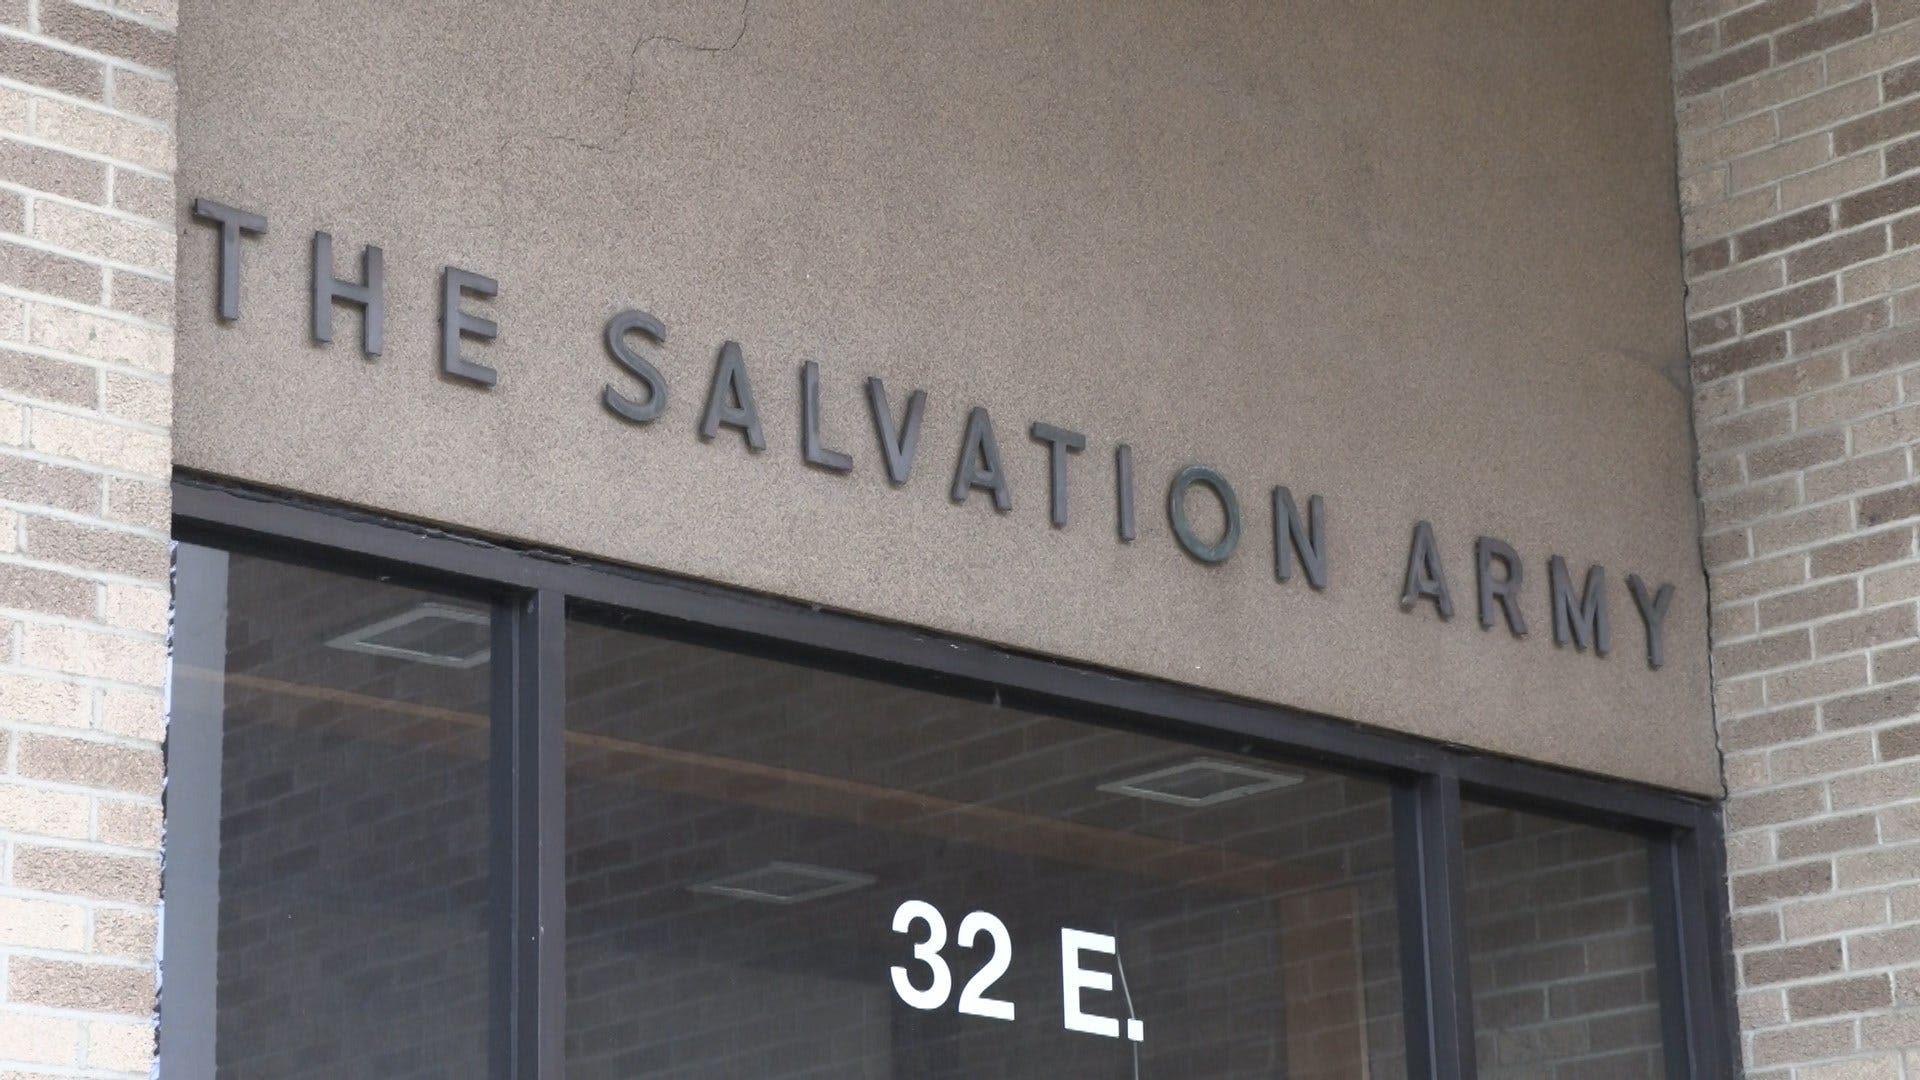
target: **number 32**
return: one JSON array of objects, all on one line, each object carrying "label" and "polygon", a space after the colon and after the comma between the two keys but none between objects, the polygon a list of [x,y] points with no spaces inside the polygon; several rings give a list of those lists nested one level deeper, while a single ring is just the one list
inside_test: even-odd
[{"label": "number 32", "polygon": [[[920,900],[907,900],[897,908],[890,926],[895,933],[911,934],[916,921],[926,925],[926,938],[913,944],[913,957],[931,971],[931,983],[926,988],[915,987],[907,967],[892,966],[891,977],[896,993],[904,1003],[918,1010],[935,1010],[946,1004],[952,990],[952,973],[941,953],[947,941],[947,926],[944,918],[935,906]],[[994,947],[988,962],[963,988],[957,1008],[960,1013],[1011,1021],[1016,1012],[1013,1003],[986,997],[983,993],[1004,975],[1011,963],[1011,937],[1003,921],[986,911],[974,911],[966,916],[959,926],[958,945],[970,948],[981,932],[986,932]]]}]

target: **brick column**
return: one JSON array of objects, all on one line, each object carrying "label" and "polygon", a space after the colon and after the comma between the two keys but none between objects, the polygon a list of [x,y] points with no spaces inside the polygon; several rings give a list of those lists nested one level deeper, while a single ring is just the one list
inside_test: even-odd
[{"label": "brick column", "polygon": [[0,778],[0,987],[0,1075],[36,1080],[44,1076],[146,1077],[154,1049],[155,941],[166,659],[173,283],[173,0],[0,0],[0,748],[6,767]]},{"label": "brick column", "polygon": [[1710,576],[1715,704],[1729,792],[1728,837],[1743,1046],[1749,1077],[1920,1079],[1920,648],[1915,528],[1920,509],[1913,445],[1920,434],[1920,1],[1672,0],[1680,178],[1705,554]]}]

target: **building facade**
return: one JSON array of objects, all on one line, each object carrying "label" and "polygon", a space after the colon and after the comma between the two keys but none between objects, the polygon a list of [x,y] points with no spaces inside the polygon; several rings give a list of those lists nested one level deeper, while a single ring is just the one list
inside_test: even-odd
[{"label": "building facade", "polygon": [[1885,0],[1300,7],[711,3],[517,5],[0,1],[0,825],[0,1075],[32,1077],[1065,1075],[1920,1078],[1920,560],[1910,376],[1920,357],[1920,5]]}]

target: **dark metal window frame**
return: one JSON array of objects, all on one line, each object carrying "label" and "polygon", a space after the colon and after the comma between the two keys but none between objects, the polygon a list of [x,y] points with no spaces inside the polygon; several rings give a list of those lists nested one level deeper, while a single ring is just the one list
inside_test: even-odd
[{"label": "dark metal window frame", "polygon": [[1194,741],[1231,742],[1345,770],[1372,773],[1394,784],[1394,823],[1409,1075],[1462,1080],[1476,1075],[1463,896],[1462,796],[1647,835],[1668,1077],[1715,1078],[1738,1070],[1720,808],[1709,801],[1373,730],[1284,707],[1249,703],[1151,679],[1090,668],[704,583],[462,536],[383,516],[181,473],[173,485],[175,537],[181,541],[435,584],[491,597],[494,604],[494,819],[493,1080],[560,1080],[564,1046],[564,625],[569,609],[615,613],[670,630],[870,677],[1003,702],[1061,716],[1098,719]]}]

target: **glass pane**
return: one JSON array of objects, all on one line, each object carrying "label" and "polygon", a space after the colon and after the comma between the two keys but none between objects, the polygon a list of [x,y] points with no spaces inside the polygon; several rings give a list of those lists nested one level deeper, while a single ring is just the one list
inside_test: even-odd
[{"label": "glass pane", "polygon": [[575,622],[568,630],[567,1067],[569,1079],[873,1077],[1403,1077],[1404,1072],[1388,788],[1377,783]]},{"label": "glass pane", "polygon": [[[472,1079],[487,1075],[489,948],[488,890],[489,616],[483,604],[262,559],[182,546],[174,746],[193,748],[194,759],[170,761],[169,822],[194,815],[217,835],[217,914],[204,941],[184,941],[213,955],[214,1076],[239,1080],[359,1077]],[[169,1008],[190,1016],[195,1003],[170,996]],[[199,978],[189,971],[179,986],[191,996]],[[169,954],[169,970],[194,958]]]},{"label": "glass pane", "polygon": [[1463,807],[1470,956],[1479,1074],[1485,1080],[1637,1080],[1664,1077],[1663,1043],[1648,874],[1649,852],[1644,837],[1470,802]]}]

